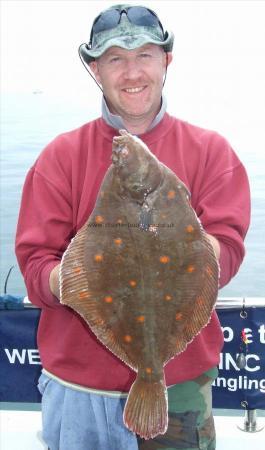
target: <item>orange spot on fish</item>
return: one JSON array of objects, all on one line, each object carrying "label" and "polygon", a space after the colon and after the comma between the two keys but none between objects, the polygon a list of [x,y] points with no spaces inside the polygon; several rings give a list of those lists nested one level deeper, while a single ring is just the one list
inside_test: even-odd
[{"label": "orange spot on fish", "polygon": [[204,305],[205,301],[203,297],[202,296],[198,296],[200,297],[197,297],[196,302],[197,305],[201,307],[202,306]]},{"label": "orange spot on fish", "polygon": [[73,271],[77,274],[79,274],[81,271],[81,267],[75,267]]},{"label": "orange spot on fish", "polygon": [[189,265],[186,270],[188,273],[193,273],[195,270],[195,266],[193,265]]},{"label": "orange spot on fish", "polygon": [[176,194],[177,193],[173,190],[169,190],[171,191],[168,191],[167,196],[168,199],[172,199],[175,198]]},{"label": "orange spot on fish", "polygon": [[183,316],[182,313],[177,313],[175,317],[177,321],[181,320]]},{"label": "orange spot on fish", "polygon": [[136,318],[137,322],[141,323],[145,322],[145,316],[143,315],[141,315]]},{"label": "orange spot on fish", "polygon": [[97,262],[101,262],[103,260],[103,256],[101,254],[98,254],[94,255],[94,260]]},{"label": "orange spot on fish", "polygon": [[206,271],[209,276],[213,276],[213,271],[210,266],[207,266],[206,269]]},{"label": "orange spot on fish", "polygon": [[88,291],[82,291],[81,293],[80,291],[78,295],[80,299],[88,298],[90,297],[90,293],[89,295]]},{"label": "orange spot on fish", "polygon": [[95,320],[93,321],[95,325],[103,325],[104,324],[104,320],[100,318],[95,318],[97,319],[93,319]]},{"label": "orange spot on fish", "polygon": [[146,373],[150,375],[150,373],[151,375],[153,371],[152,368],[148,367],[146,367],[145,370]]},{"label": "orange spot on fish", "polygon": [[172,300],[172,296],[170,295],[165,295],[164,299],[167,301],[168,301]]},{"label": "orange spot on fish", "polygon": [[164,264],[167,264],[169,262],[170,258],[168,256],[164,255],[162,256],[160,256],[160,262]]},{"label": "orange spot on fish", "polygon": [[114,242],[117,246],[120,246],[122,243],[122,239],[120,238],[116,238],[115,237]]},{"label": "orange spot on fish", "polygon": [[134,280],[130,280],[129,283],[131,287],[135,287],[137,284],[138,283]]},{"label": "orange spot on fish", "polygon": [[188,225],[186,228],[186,232],[188,233],[192,233],[194,231],[194,227],[192,225]]},{"label": "orange spot on fish", "polygon": [[123,338],[126,343],[131,343],[132,341],[132,336],[128,335],[125,335]]},{"label": "orange spot on fish", "polygon": [[104,217],[100,215],[97,215],[95,218],[96,225],[97,224],[102,224],[104,221]]},{"label": "orange spot on fish", "polygon": [[113,300],[112,296],[105,296],[104,299],[105,302],[108,303],[112,303],[113,301]]},{"label": "orange spot on fish", "polygon": [[117,224],[122,224],[122,219],[118,219],[117,222]]}]

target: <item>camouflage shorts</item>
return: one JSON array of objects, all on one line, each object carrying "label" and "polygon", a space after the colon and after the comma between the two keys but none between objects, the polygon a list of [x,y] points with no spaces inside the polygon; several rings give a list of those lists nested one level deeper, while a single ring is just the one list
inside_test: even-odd
[{"label": "camouflage shorts", "polygon": [[215,450],[216,446],[215,439],[215,430],[212,412],[212,390],[211,386],[213,381],[217,376],[218,372],[217,368],[213,368],[194,380],[179,384],[168,389],[169,417],[169,423],[167,432],[163,435],[159,435],[154,439],[148,440],[138,439],[139,450],[157,450],[161,449],[166,450]]}]

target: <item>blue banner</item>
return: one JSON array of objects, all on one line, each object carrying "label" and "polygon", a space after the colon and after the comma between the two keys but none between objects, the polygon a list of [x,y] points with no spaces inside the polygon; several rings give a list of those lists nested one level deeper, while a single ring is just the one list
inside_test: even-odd
[{"label": "blue banner", "polygon": [[0,402],[26,402],[37,403],[41,401],[41,397],[36,386],[42,368],[36,342],[36,334],[40,314],[40,310],[35,308],[27,308],[20,310],[0,310]]},{"label": "blue banner", "polygon": [[[213,386],[213,407],[218,408],[225,408],[242,409],[242,401],[247,409],[265,409],[265,308],[245,308],[243,312],[239,309],[230,309],[218,310],[218,314],[224,334],[225,344],[220,356],[219,375]],[[39,403],[41,398],[36,386],[41,370],[41,364],[36,343],[36,332],[39,320],[40,310],[35,308],[26,308],[22,310],[0,310],[0,402],[24,402]]]},{"label": "blue banner", "polygon": [[[225,345],[220,356],[219,375],[214,384],[213,389],[213,406],[216,408],[239,409],[244,406],[248,409],[265,409],[265,308],[253,308],[217,310],[218,314],[224,334]],[[245,367],[239,368],[238,365],[243,366],[245,362]]]}]

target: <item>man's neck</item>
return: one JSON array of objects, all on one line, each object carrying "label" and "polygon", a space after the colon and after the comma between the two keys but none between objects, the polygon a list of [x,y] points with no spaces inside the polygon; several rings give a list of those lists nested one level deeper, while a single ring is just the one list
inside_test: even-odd
[{"label": "man's neck", "polygon": [[162,101],[160,110],[153,120],[148,119],[147,121],[142,119],[134,122],[132,121],[128,121],[117,115],[111,113],[106,102],[104,96],[102,102],[102,116],[106,123],[112,127],[119,130],[124,128],[131,133],[136,135],[140,135],[150,130],[156,126],[162,119],[166,111],[166,100],[164,96],[162,96]]},{"label": "man's neck", "polygon": [[156,115],[152,119],[148,118],[149,119],[142,118],[138,118],[138,120],[127,120],[123,117],[124,126],[125,124],[125,129],[130,133],[138,136],[144,133],[149,129],[150,129],[151,125],[153,122]]}]

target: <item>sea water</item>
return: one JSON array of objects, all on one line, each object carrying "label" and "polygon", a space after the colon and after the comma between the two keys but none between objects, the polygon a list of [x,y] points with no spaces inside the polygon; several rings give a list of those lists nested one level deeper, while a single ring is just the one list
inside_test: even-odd
[{"label": "sea water", "polygon": [[[4,291],[5,280],[10,267],[15,266],[8,281],[7,290],[9,294],[26,295],[26,289],[16,261],[14,249],[14,240],[23,184],[27,172],[43,148],[56,136],[62,132],[76,128],[98,116],[99,110],[83,104],[79,107],[64,100],[37,91],[18,95],[10,94],[2,97],[1,106],[2,110],[1,119],[1,195],[0,238],[1,242],[0,253],[0,294]],[[265,151],[259,153],[258,158],[254,152],[244,155],[244,162],[250,178],[252,202],[252,212],[251,225],[245,242],[246,248],[246,256],[238,274],[225,288],[220,291],[220,296],[259,297],[265,296],[264,258],[265,252],[265,159]]]}]

